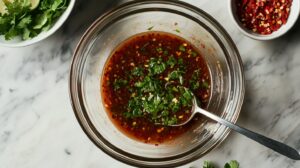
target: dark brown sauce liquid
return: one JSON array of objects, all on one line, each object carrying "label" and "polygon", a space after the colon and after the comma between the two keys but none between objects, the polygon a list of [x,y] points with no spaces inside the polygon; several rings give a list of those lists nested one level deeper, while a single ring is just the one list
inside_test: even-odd
[{"label": "dark brown sauce liquid", "polygon": [[[184,126],[178,127],[172,127],[157,125],[151,122],[146,118],[139,118],[131,119],[124,117],[124,111],[126,111],[130,97],[130,92],[125,87],[115,91],[113,84],[113,81],[120,78],[126,78],[126,76],[136,65],[145,65],[149,63],[149,58],[154,57],[161,57],[163,61],[167,61],[170,55],[178,58],[182,58],[187,68],[184,78],[184,81],[191,79],[192,75],[195,70],[200,69],[201,73],[198,80],[202,82],[206,81],[209,86],[205,88],[200,88],[192,92],[200,100],[202,107],[206,107],[210,96],[210,76],[207,64],[195,47],[187,41],[175,35],[162,32],[148,32],[146,33],[142,33],[129,38],[119,45],[112,53],[108,60],[107,60],[102,78],[101,89],[104,105],[109,116],[117,128],[128,136],[134,139],[147,143],[152,143],[156,144],[168,141],[173,139],[188,131],[197,120],[194,116],[194,120]],[[183,121],[189,118],[190,114],[183,111],[180,111],[175,114],[180,117]],[[157,47],[162,47],[168,50],[168,54],[164,56],[163,52],[158,54]],[[179,46],[184,44],[186,52],[179,51]],[[127,84],[130,87],[134,87],[134,81]],[[182,85],[189,87],[187,82]],[[197,52],[192,54],[188,51],[192,51]],[[166,73],[171,72],[167,68]]]}]

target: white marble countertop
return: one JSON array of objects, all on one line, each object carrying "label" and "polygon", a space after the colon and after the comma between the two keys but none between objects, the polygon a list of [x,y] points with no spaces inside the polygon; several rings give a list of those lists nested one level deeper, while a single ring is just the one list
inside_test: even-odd
[{"label": "white marble countertop", "polygon": [[[128,166],[115,160],[102,152],[91,142],[81,129],[73,113],[70,103],[68,91],[68,76],[71,58],[74,48],[83,32],[91,22],[106,10],[118,2],[107,0],[78,0],[76,7],[65,25],[56,33],[46,40],[33,46],[15,49],[0,47],[0,168],[7,168],[114,168],[124,168]],[[300,150],[300,34],[300,20],[296,25],[287,35],[275,40],[263,42],[253,40],[241,34],[230,19],[226,0],[188,0],[193,4],[206,11],[218,20],[230,34],[237,45],[242,57],[245,69],[246,87],[245,102],[238,123],[243,126],[284,142]],[[231,133],[224,143],[204,157],[183,167],[187,168],[191,166],[202,168],[203,160],[212,160],[221,168],[226,161],[234,159],[238,160],[243,168],[300,168],[300,163],[283,157],[260,145],[236,133]]]}]

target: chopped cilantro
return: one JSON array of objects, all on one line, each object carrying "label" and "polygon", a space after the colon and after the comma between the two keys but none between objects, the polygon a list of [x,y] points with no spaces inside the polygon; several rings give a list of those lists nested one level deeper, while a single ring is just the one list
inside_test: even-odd
[{"label": "chopped cilantro", "polygon": [[146,29],[149,30],[149,31],[153,29],[155,27],[153,26],[150,27]]},{"label": "chopped cilantro", "polygon": [[208,161],[204,161],[204,163],[203,168],[215,168],[212,163]]},{"label": "chopped cilantro", "polygon": [[170,56],[167,62],[167,66],[168,65],[172,68],[176,65],[177,61],[176,60],[173,56]]},{"label": "chopped cilantro", "polygon": [[168,50],[164,50],[163,55],[167,56],[169,54]]},{"label": "chopped cilantro", "polygon": [[143,68],[139,67],[135,67],[132,71],[132,75],[137,76],[143,76],[144,74],[143,72]]},{"label": "chopped cilantro", "polygon": [[159,47],[155,49],[157,50],[156,51],[160,53],[164,50],[160,47]]},{"label": "chopped cilantro", "polygon": [[179,33],[181,32],[179,29],[175,29],[176,32]]},{"label": "chopped cilantro", "polygon": [[166,66],[166,65],[162,60],[161,58],[151,58],[150,61],[149,66],[150,68],[148,70],[151,75],[155,75],[163,73],[167,67]]},{"label": "chopped cilantro", "polygon": [[0,35],[4,35],[6,40],[11,40],[17,36],[21,36],[23,40],[27,40],[36,36],[41,32],[49,30],[55,22],[62,14],[67,7],[69,0],[45,0],[41,1],[35,9],[32,9],[30,1],[26,0],[15,0],[11,2],[9,1],[3,1],[6,7],[6,13],[0,13]]},{"label": "chopped cilantro", "polygon": [[180,51],[185,52],[186,50],[185,46],[181,45],[180,44],[179,49]]},{"label": "chopped cilantro", "polygon": [[192,50],[191,55],[194,57],[198,56],[197,55],[197,53],[193,51]]},{"label": "chopped cilantro", "polygon": [[[143,63],[144,66],[138,65],[134,67],[128,72],[124,72],[126,78],[115,80],[113,84],[115,90],[121,89],[125,87],[127,88],[130,94],[128,103],[123,113],[126,118],[131,119],[142,117],[147,119],[153,123],[159,123],[166,126],[176,124],[182,119],[180,112],[188,111],[192,107],[193,95],[192,91],[203,87],[200,78],[200,70],[195,70],[192,75],[191,79],[182,78],[186,75],[188,68],[186,64],[185,64],[187,60],[182,57],[173,56],[169,51],[174,51],[169,49],[167,50],[160,46],[156,47],[152,46],[147,47],[151,43],[146,43],[140,48],[140,50],[147,52],[146,64]],[[187,51],[186,47],[180,44],[179,51]],[[155,54],[155,56],[151,56],[150,54]]]},{"label": "chopped cilantro", "polygon": [[186,67],[184,63],[184,60],[181,58],[179,58],[177,62],[178,62],[179,69],[182,71],[186,71]]},{"label": "chopped cilantro", "polygon": [[165,125],[173,125],[177,123],[178,122],[176,117],[173,117],[167,120],[166,121]]},{"label": "chopped cilantro", "polygon": [[224,168],[239,168],[239,163],[235,160],[234,160],[230,161],[230,162],[225,164]]},{"label": "chopped cilantro", "polygon": [[203,81],[205,82],[202,82],[202,87],[206,89],[210,88],[209,87],[209,83],[207,81]]},{"label": "chopped cilantro", "polygon": [[184,65],[184,62],[182,58],[179,58],[178,61],[179,66],[180,65]]},{"label": "chopped cilantro", "polygon": [[114,90],[117,90],[124,86],[126,86],[128,83],[128,81],[123,79],[116,79],[113,84]]},{"label": "chopped cilantro", "polygon": [[171,79],[180,79],[178,78],[182,75],[182,71],[176,70],[172,71],[172,72],[168,74],[168,78]]},{"label": "chopped cilantro", "polygon": [[191,90],[192,89],[193,90],[197,90],[200,86],[199,78],[200,76],[200,70],[198,69],[199,70],[195,70],[193,73],[191,78],[189,82]]},{"label": "chopped cilantro", "polygon": [[[225,168],[239,168],[239,163],[235,160],[234,160],[230,161],[230,162],[225,164],[224,167]],[[215,167],[212,162],[208,161],[204,161],[203,168],[215,168]]]}]

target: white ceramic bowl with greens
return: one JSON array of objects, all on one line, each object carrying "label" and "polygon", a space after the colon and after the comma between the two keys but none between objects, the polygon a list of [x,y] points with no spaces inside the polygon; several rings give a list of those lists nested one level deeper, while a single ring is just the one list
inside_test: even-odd
[{"label": "white ceramic bowl with greens", "polygon": [[[60,16],[56,19],[48,30],[40,32],[39,34],[32,38],[24,40],[21,35],[19,35],[15,37],[10,40],[6,40],[4,35],[0,35],[0,46],[11,47],[22,47],[31,45],[41,41],[45,39],[57,31],[63,24],[67,19],[71,12],[75,4],[75,0],[69,0],[69,4],[66,7],[66,8]],[[44,1],[41,0],[40,1],[35,8],[38,8],[40,4]],[[10,1],[14,1],[12,0],[7,0]],[[35,1],[37,0],[33,0],[31,1]],[[0,3],[0,7],[1,9],[1,5]]]}]

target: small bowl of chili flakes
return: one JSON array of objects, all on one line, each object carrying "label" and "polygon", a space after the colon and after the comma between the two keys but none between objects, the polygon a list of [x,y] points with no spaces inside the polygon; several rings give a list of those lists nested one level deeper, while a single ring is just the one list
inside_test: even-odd
[{"label": "small bowl of chili flakes", "polygon": [[296,22],[299,16],[300,12],[300,0],[229,0],[229,8],[231,16],[240,31],[246,35],[254,39],[259,40],[271,40],[279,37],[283,35],[291,29]]}]

